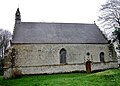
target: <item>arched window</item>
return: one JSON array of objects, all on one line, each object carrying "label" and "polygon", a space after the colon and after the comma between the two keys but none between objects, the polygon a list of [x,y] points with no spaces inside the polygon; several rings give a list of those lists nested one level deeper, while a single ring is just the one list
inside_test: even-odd
[{"label": "arched window", "polygon": [[104,52],[101,52],[100,55],[100,61],[103,62],[104,62]]},{"label": "arched window", "polygon": [[60,51],[60,63],[66,63],[66,51],[63,47]]}]

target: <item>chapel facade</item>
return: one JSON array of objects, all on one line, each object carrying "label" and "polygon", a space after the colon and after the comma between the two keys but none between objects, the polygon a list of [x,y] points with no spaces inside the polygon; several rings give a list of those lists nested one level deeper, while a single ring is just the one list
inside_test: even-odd
[{"label": "chapel facade", "polygon": [[[10,57],[13,59],[11,65],[12,63],[12,68],[13,70],[17,68],[19,70],[20,70],[23,75],[26,74],[33,74],[56,73],[60,73],[78,71],[86,71],[88,72],[96,70],[106,69],[113,68],[117,68],[118,66],[116,55],[116,54],[112,45],[113,44],[108,43],[108,41],[102,33],[96,24],[92,24],[72,23],[58,23],[38,22],[21,22],[21,15],[18,7],[15,16],[15,22],[14,33],[13,38],[11,43],[12,45],[12,51],[14,55],[13,56],[15,57]],[[10,67],[6,68],[5,73],[7,74]]]}]

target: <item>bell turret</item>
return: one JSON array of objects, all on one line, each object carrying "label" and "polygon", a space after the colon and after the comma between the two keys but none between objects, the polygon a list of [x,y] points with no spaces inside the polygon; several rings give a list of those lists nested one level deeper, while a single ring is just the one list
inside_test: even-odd
[{"label": "bell turret", "polygon": [[21,21],[21,15],[19,9],[18,7],[15,15],[15,23],[20,23]]}]

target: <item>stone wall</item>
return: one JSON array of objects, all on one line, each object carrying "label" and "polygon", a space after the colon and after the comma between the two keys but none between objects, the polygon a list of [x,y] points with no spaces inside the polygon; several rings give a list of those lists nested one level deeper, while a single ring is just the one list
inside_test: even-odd
[{"label": "stone wall", "polygon": [[[15,67],[17,67],[21,70],[23,74],[31,74],[48,73],[66,72],[77,71],[87,70],[86,69],[85,64],[87,60],[89,60],[93,63],[91,63],[92,70],[100,69],[104,69],[118,67],[117,62],[117,61],[116,57],[110,57],[109,52],[108,44],[15,44],[11,46],[15,49],[17,53],[15,59]],[[66,58],[66,64],[60,64],[60,51],[63,47],[65,49],[67,53]],[[103,52],[104,52],[104,55],[105,63],[101,63],[100,60],[100,53]],[[87,55],[88,51],[90,54],[91,55]],[[98,64],[93,64],[96,63]]]},{"label": "stone wall", "polygon": [[[31,66],[27,67],[29,66],[19,67],[17,68],[22,71],[22,74],[42,74],[47,73],[45,74],[58,73],[62,73],[69,72],[78,71],[76,72],[81,71],[86,71],[86,65],[84,64],[68,64],[64,65],[57,65],[43,66]],[[96,64],[92,63],[91,65],[91,69],[92,71],[96,70],[100,70],[112,68],[117,68],[118,67],[117,64],[118,66],[117,62],[109,62],[107,63],[94,63]]]}]

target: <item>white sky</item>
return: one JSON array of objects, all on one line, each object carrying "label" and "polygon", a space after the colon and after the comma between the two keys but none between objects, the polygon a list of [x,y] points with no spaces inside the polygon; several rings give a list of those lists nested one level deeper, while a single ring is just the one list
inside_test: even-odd
[{"label": "white sky", "polygon": [[104,4],[106,0],[0,0],[0,28],[6,29],[12,32],[14,27],[15,17],[15,13],[18,7],[19,7],[21,14],[21,18],[23,22],[58,22],[75,23],[94,23],[94,21],[97,21],[98,12],[101,5],[102,4]]}]

